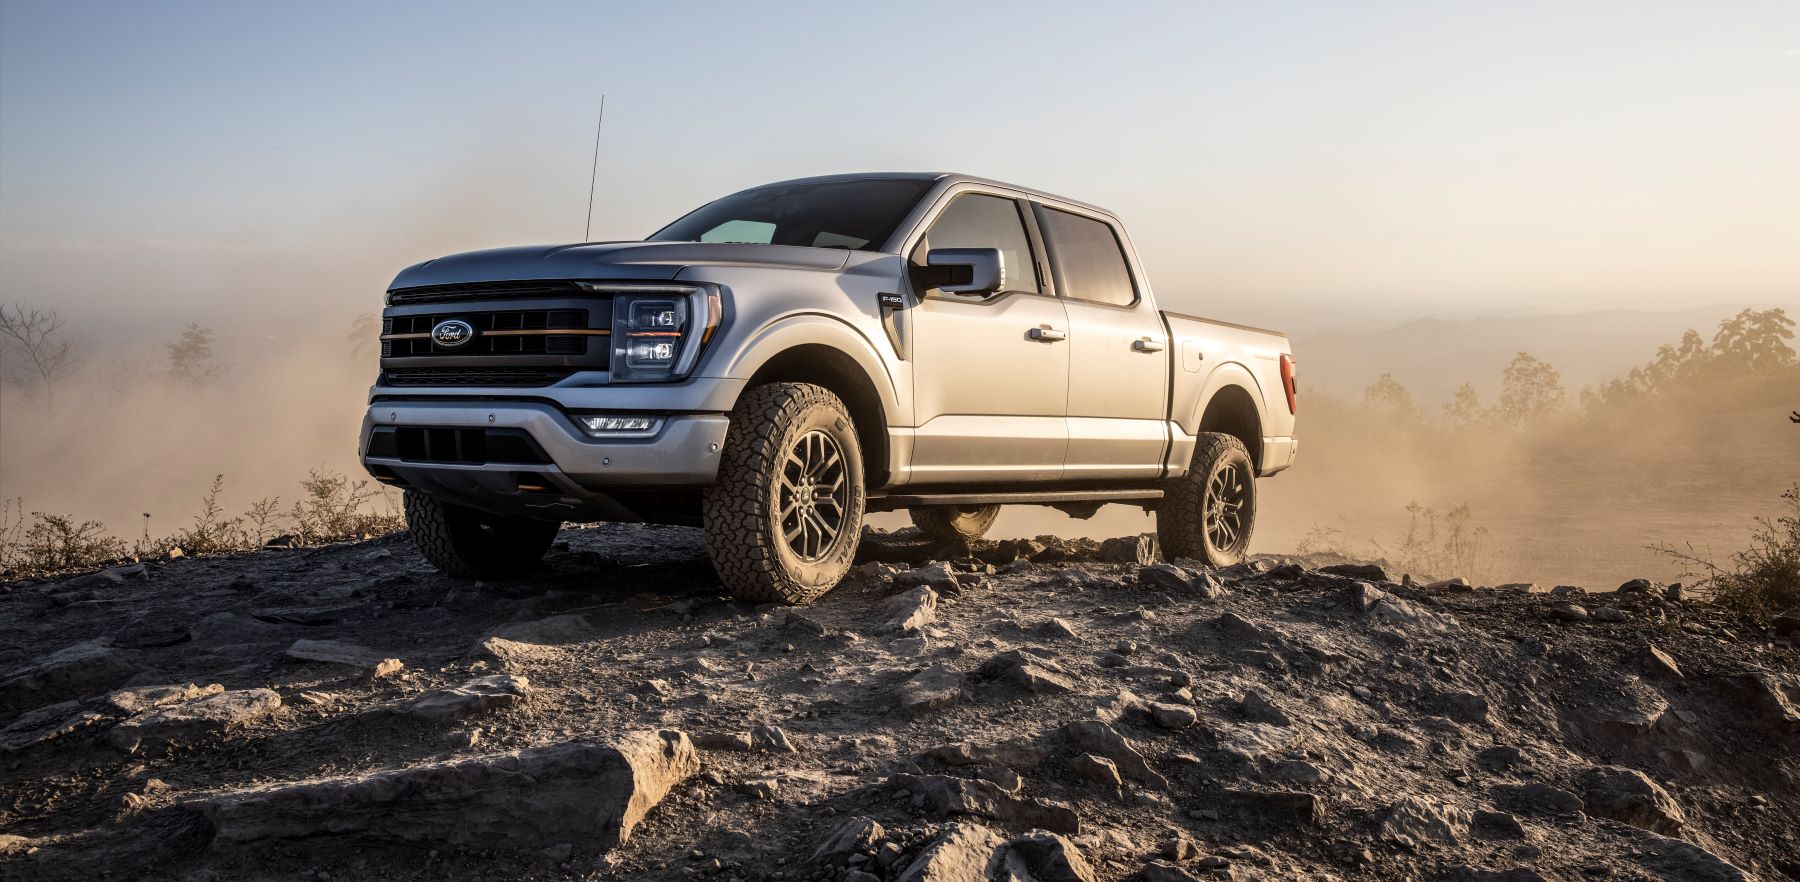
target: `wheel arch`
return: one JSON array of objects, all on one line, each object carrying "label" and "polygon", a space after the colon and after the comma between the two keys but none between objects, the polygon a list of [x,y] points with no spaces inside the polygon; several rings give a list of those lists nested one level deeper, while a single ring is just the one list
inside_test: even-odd
[{"label": "wheel arch", "polygon": [[821,340],[813,334],[794,334],[764,341],[756,347],[763,356],[753,364],[744,366],[749,376],[745,391],[773,382],[811,383],[830,390],[842,400],[849,412],[863,453],[865,486],[871,488],[884,487],[890,476],[890,447],[887,429],[894,406],[891,388],[875,380],[866,361],[876,359],[871,351],[865,350],[861,359],[845,348],[842,340]]},{"label": "wheel arch", "polygon": [[1219,367],[1208,379],[1205,392],[1198,401],[1197,416],[1193,423],[1195,432],[1217,432],[1233,436],[1243,443],[1257,472],[1261,473],[1264,450],[1264,415],[1257,390],[1261,388],[1248,369],[1234,362]]}]

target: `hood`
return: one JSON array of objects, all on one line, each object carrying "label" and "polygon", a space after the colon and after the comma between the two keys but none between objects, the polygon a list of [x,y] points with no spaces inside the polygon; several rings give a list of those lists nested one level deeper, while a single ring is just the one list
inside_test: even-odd
[{"label": "hood", "polygon": [[686,267],[695,265],[779,267],[830,272],[842,268],[850,258],[847,250],[778,245],[677,242],[610,242],[552,246],[520,246],[460,253],[427,261],[403,270],[390,285],[391,289],[477,282],[550,279],[607,279],[672,280]]}]

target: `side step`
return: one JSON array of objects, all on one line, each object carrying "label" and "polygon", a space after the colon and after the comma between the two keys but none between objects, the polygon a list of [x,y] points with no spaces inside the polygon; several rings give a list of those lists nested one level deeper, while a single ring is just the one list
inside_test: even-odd
[{"label": "side step", "polygon": [[1160,499],[1165,495],[1161,489],[1079,489],[1075,490],[1029,490],[990,492],[930,492],[868,497],[866,511],[882,512],[937,505],[982,505],[999,504],[1022,505],[1055,505],[1074,503],[1100,504],[1151,501]]}]

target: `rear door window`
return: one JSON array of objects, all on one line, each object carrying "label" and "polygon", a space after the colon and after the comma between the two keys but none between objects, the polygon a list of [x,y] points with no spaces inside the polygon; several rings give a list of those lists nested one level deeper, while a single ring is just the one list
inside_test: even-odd
[{"label": "rear door window", "polygon": [[1129,306],[1137,299],[1134,285],[1125,260],[1121,244],[1111,226],[1099,220],[1051,208],[1040,206],[1039,219],[1057,275],[1059,293],[1066,298],[1117,306]]}]

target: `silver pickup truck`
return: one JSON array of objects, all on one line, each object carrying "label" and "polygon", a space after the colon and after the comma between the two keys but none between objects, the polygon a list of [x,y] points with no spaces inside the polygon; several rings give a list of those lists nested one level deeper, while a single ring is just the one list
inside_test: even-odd
[{"label": "silver pickup truck", "polygon": [[801,604],[832,588],[851,566],[866,513],[906,509],[922,531],[949,540],[982,536],[1004,504],[1048,505],[1082,518],[1113,502],[1154,510],[1163,553],[1226,566],[1245,556],[1256,513],[1255,479],[1285,470],[1296,458],[1294,362],[1282,334],[1160,311],[1121,221],[1105,210],[1021,187],[957,174],[878,173],[811,178],[752,188],[704,205],[642,241],[505,248],[446,256],[404,269],[386,294],[380,371],[361,432],[360,457],[375,479],[402,488],[410,532],[428,560],[450,576],[504,578],[535,567],[564,521],[636,521],[703,526],[718,577],[739,598]]}]

